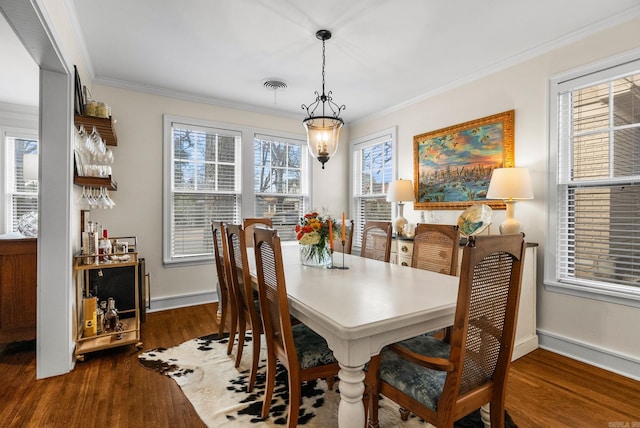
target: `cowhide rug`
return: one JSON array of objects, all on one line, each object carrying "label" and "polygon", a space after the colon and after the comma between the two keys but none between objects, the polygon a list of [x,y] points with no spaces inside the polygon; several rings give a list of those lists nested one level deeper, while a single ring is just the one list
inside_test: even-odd
[{"label": "cowhide rug", "polygon": [[[142,365],[172,378],[181,388],[207,427],[272,427],[286,424],[288,396],[286,370],[278,364],[273,403],[267,420],[261,418],[262,399],[265,381],[264,366],[265,359],[263,349],[255,387],[252,393],[246,392],[252,355],[250,333],[247,334],[240,368],[234,368],[237,343],[231,355],[226,354],[228,336],[220,339],[214,334],[191,340],[172,348],[158,348],[139,354],[139,360]],[[299,411],[298,425],[306,427],[336,427],[339,398],[339,382],[335,383],[333,390],[328,390],[325,380],[304,382],[302,389],[302,405]],[[407,422],[400,421],[397,405],[382,396],[380,403],[380,424],[382,428],[400,426],[404,428],[433,428],[412,414]],[[459,428],[484,427],[477,412],[456,423]]]}]

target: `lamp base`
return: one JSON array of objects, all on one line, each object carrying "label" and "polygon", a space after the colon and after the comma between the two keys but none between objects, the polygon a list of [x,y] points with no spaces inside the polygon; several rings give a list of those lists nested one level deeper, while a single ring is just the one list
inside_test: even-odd
[{"label": "lamp base", "polygon": [[403,217],[403,210],[404,204],[403,202],[399,202],[397,203],[398,207],[398,217],[395,218],[393,222],[393,227],[397,235],[398,235],[402,236],[404,233],[404,229],[408,222],[406,218]]},{"label": "lamp base", "polygon": [[514,218],[515,200],[505,200],[506,208],[506,218],[503,223],[499,225],[499,230],[501,234],[516,234],[520,232],[520,222]]},{"label": "lamp base", "polygon": [[501,234],[516,234],[520,232],[520,224],[517,220],[513,219],[507,219],[499,226],[499,230]]}]

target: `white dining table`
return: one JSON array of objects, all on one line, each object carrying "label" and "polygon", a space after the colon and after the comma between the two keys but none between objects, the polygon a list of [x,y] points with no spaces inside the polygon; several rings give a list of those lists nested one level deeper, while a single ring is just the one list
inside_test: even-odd
[{"label": "white dining table", "polygon": [[[340,366],[339,377],[340,402],[338,413],[338,426],[363,428],[365,418],[362,400],[365,387],[363,368],[372,356],[379,354],[383,346],[453,324],[459,277],[451,276],[346,254],[344,258],[344,265],[349,269],[334,269],[304,266],[301,262],[297,243],[282,243],[282,249],[286,283],[291,314],[325,338]],[[335,252],[333,260],[335,266],[343,266],[343,254]],[[248,250],[252,275],[256,274],[253,250]]]}]

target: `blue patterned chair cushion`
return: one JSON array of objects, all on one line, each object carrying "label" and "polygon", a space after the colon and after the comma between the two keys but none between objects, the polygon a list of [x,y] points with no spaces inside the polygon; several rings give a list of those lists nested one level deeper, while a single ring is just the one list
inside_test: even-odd
[{"label": "blue patterned chair cushion", "polygon": [[305,369],[337,362],[328,346],[325,339],[303,324],[292,325],[292,331],[295,345],[299,361],[302,369]]},{"label": "blue patterned chair cushion", "polygon": [[[447,372],[438,371],[422,367],[399,357],[396,353],[384,347],[381,356],[380,379],[435,411],[443,388]],[[433,357],[449,359],[450,344],[427,335],[423,335],[399,342],[400,345],[416,353]]]}]

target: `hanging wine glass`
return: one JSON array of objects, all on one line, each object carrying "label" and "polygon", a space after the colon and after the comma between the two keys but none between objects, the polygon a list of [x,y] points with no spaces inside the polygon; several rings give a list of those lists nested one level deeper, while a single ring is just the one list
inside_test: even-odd
[{"label": "hanging wine glass", "polygon": [[106,208],[112,209],[115,205],[115,202],[110,198],[108,190],[106,187],[102,187],[101,190],[104,200],[106,204]]}]

